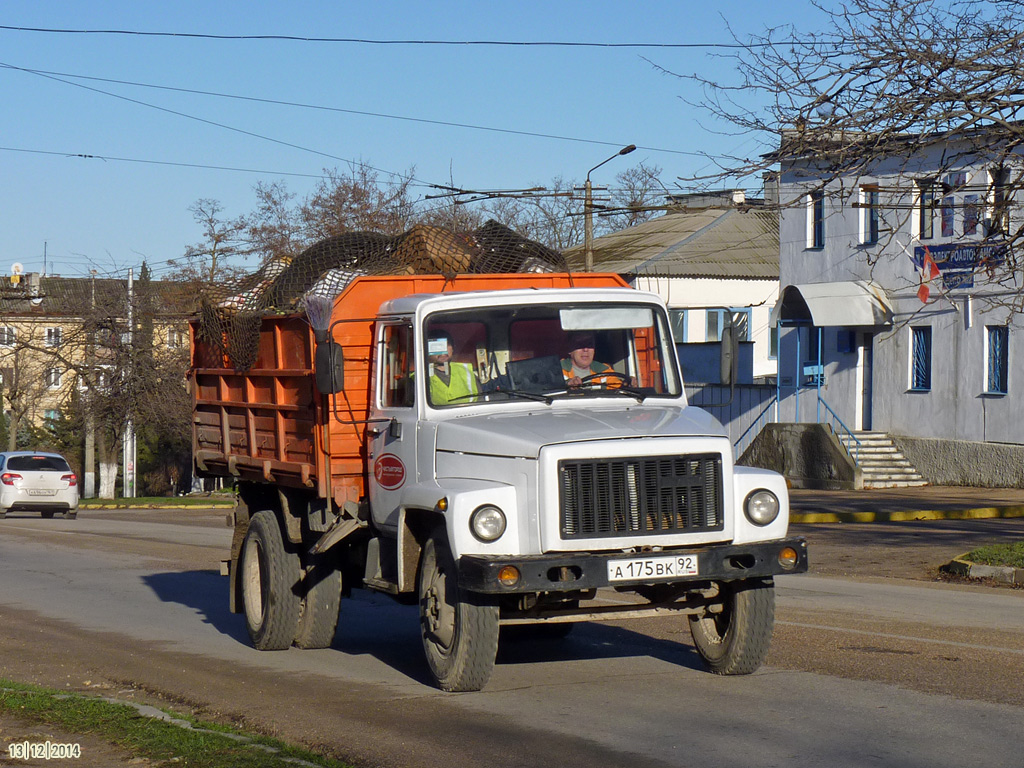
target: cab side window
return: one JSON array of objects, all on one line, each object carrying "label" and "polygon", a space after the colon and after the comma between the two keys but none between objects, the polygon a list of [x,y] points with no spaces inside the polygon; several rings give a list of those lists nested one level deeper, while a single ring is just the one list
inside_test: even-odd
[{"label": "cab side window", "polygon": [[414,391],[412,341],[412,328],[406,325],[388,325],[383,328],[381,339],[380,394],[381,406],[386,408],[401,407],[410,407],[414,405]]}]

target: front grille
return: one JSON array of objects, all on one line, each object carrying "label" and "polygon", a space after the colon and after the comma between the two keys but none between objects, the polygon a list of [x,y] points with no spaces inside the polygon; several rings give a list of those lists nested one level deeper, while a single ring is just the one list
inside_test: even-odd
[{"label": "front grille", "polygon": [[558,461],[561,536],[565,539],[683,533],[722,530],[724,526],[722,490],[722,457],[718,454],[618,458],[601,460],[586,459]]}]

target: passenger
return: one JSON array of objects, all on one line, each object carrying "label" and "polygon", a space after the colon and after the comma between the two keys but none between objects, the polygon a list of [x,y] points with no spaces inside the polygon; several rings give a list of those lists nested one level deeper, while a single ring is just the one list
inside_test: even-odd
[{"label": "passenger", "polygon": [[[620,388],[624,379],[610,366],[594,360],[595,350],[595,335],[588,331],[571,332],[568,337],[569,356],[561,360],[561,368],[568,387],[579,387],[585,384],[596,384],[610,388]],[[596,376],[584,382],[585,377]]]},{"label": "passenger", "polygon": [[[480,389],[472,365],[451,361],[454,351],[450,335],[445,332],[431,332],[428,336],[429,371],[429,393],[431,405],[446,405],[452,401],[473,402]],[[443,341],[446,352],[435,354],[429,353],[438,348]]]}]

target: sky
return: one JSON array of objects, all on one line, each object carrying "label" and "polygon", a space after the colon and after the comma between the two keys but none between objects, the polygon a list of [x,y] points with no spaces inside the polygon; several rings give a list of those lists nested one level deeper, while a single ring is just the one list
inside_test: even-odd
[{"label": "sky", "polygon": [[[611,184],[617,174],[641,162],[660,167],[665,183],[709,169],[708,155],[756,153],[766,148],[753,137],[735,135],[689,103],[702,97],[692,83],[667,72],[730,79],[733,69],[723,49],[663,47],[684,44],[726,44],[786,23],[813,29],[818,12],[804,0],[752,3],[747,0],[622,2],[559,0],[397,2],[384,0],[289,2],[181,0],[171,3],[106,0],[5,0],[0,6],[0,93],[3,97],[0,144],[0,276],[20,262],[25,270],[67,276],[123,276],[146,261],[157,278],[170,272],[167,263],[203,237],[188,208],[201,198],[218,200],[229,218],[255,209],[254,185],[282,181],[300,199],[312,191],[326,167],[347,171],[353,163],[366,163],[383,177],[413,171],[415,196],[438,194],[431,184],[490,190],[547,186],[557,177],[582,182],[588,170],[630,143],[639,150],[608,162],[590,176],[595,185]],[[462,45],[396,44],[268,39],[213,39],[194,35],[315,37],[370,41],[453,41]],[[474,41],[647,44],[644,48],[570,45],[472,45]],[[178,35],[106,34],[103,29]]]}]

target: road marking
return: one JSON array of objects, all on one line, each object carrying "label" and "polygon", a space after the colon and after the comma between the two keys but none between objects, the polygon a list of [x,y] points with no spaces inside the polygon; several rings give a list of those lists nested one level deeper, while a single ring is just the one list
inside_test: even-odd
[{"label": "road marking", "polygon": [[984,645],[920,637],[868,631],[849,628],[789,621],[775,621],[776,625],[788,626],[807,629],[823,630],[879,638],[883,638],[918,643],[923,643],[1002,653],[1007,652],[1024,656],[1024,649],[1018,649],[1005,647]]}]

